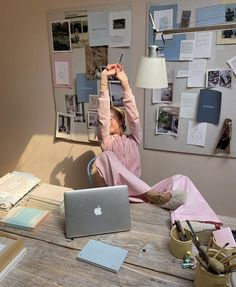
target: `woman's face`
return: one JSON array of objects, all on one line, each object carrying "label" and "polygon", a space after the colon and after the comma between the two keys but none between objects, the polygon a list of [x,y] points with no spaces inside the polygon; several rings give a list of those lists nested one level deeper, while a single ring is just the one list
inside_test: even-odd
[{"label": "woman's face", "polygon": [[110,113],[110,134],[112,135],[117,134],[121,135],[121,123],[117,114],[114,110],[111,110]]}]

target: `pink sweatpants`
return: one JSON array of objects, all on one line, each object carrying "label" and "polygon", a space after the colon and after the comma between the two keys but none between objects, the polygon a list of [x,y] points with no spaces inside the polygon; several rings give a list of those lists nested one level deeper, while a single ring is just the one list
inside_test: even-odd
[{"label": "pink sweatpants", "polygon": [[146,192],[151,189],[161,192],[168,190],[185,190],[187,194],[186,202],[175,210],[171,212],[171,219],[172,223],[176,220],[184,221],[185,219],[209,223],[221,224],[221,222],[215,213],[206,201],[190,179],[186,176],[178,174],[167,178],[157,183],[152,187],[133,174],[123,165],[122,165],[113,152],[106,151],[100,154],[96,159],[95,163],[97,170],[108,186],[119,185],[128,185],[130,202],[144,202],[140,197]]}]

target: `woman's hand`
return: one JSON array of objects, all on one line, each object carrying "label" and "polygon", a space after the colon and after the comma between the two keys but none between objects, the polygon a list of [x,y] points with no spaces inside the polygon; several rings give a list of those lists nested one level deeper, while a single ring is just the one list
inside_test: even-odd
[{"label": "woman's hand", "polygon": [[120,81],[124,91],[128,91],[130,88],[128,78],[122,66],[119,65],[119,67],[117,67],[116,78]]}]

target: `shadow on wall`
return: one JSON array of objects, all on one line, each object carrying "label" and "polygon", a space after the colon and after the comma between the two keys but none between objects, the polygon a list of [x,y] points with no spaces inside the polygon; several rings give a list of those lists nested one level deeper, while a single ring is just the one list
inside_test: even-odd
[{"label": "shadow on wall", "polygon": [[90,160],[97,155],[92,151],[87,151],[74,160],[72,156],[65,158],[62,162],[58,163],[52,171],[52,172],[50,176],[50,184],[58,185],[62,185],[58,178],[59,173],[64,175],[64,186],[69,187],[75,189],[88,188],[89,186],[88,178],[87,173],[87,165]]}]

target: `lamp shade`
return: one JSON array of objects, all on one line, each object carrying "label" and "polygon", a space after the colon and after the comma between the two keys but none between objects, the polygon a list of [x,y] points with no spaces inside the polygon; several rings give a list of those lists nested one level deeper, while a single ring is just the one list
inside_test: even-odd
[{"label": "lamp shade", "polygon": [[161,57],[151,58],[146,57],[142,57],[139,65],[136,77],[135,84],[136,87],[145,88],[155,89],[162,88],[167,88],[168,86],[167,74],[166,67],[165,58]]}]

